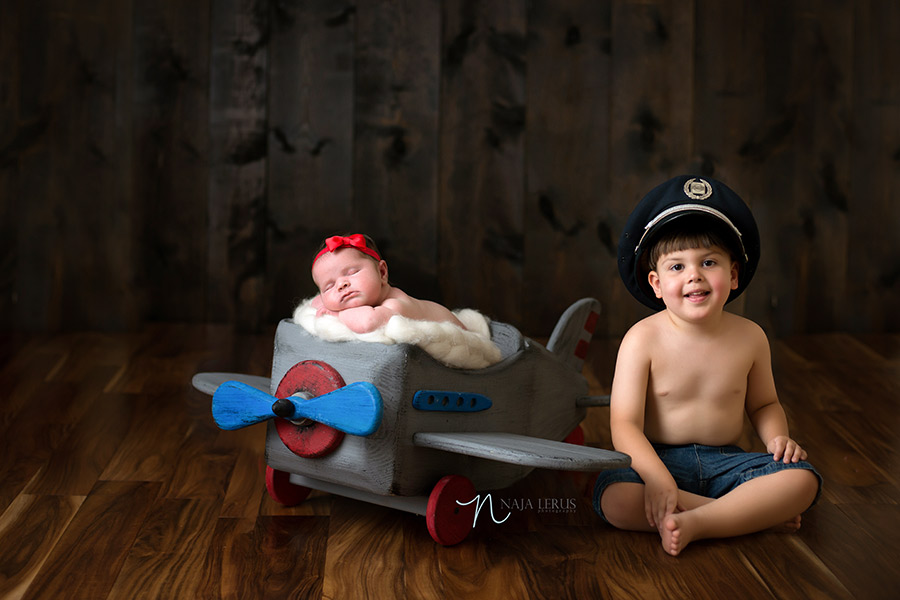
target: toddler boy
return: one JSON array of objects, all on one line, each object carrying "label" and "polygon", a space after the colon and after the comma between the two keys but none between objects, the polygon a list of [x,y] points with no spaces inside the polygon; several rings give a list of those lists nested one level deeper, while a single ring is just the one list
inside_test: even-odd
[{"label": "toddler boy", "polygon": [[[759,260],[759,237],[753,216],[740,198],[725,185],[710,178],[680,176],[655,187],[636,207],[619,242],[619,271],[634,297],[659,312],[638,322],[626,334],[619,349],[611,394],[610,424],[614,448],[632,457],[632,468],[601,472],[595,485],[594,507],[605,520],[621,529],[659,532],[665,552],[676,556],[693,540],[743,535],[786,523],[789,529],[799,529],[801,513],[815,503],[821,486],[821,477],[807,461],[807,452],[789,435],[787,419],[775,391],[768,340],[759,325],[723,310],[725,305],[743,291],[751,279]],[[743,431],[745,413],[766,447],[767,453],[748,453],[737,446]]]}]

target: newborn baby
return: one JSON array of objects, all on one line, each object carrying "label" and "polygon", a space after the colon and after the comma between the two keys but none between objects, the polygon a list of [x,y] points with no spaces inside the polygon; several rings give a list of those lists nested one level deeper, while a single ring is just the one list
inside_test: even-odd
[{"label": "newborn baby", "polygon": [[334,315],[353,332],[360,333],[370,332],[383,326],[396,314],[415,320],[449,322],[461,328],[466,329],[462,322],[448,309],[438,303],[413,298],[398,288],[391,286],[388,281],[388,267],[370,237],[359,234],[347,236],[333,236],[326,239],[312,263],[312,277],[320,292],[312,301],[317,316]]}]

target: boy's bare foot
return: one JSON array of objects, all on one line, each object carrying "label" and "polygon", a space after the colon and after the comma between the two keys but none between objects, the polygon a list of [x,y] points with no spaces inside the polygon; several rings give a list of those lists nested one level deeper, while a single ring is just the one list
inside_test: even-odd
[{"label": "boy's bare foot", "polygon": [[[676,556],[687,546],[691,539],[687,531],[685,513],[674,513],[665,518],[662,525],[659,529],[659,533],[661,537],[663,549],[672,556]],[[770,531],[785,533],[793,533],[800,529],[801,523],[801,515],[797,516],[780,525],[772,527]]]},{"label": "boy's bare foot", "polygon": [[659,531],[662,541],[663,549],[672,556],[677,556],[687,545],[690,541],[683,528],[683,513],[673,513],[665,518]]}]

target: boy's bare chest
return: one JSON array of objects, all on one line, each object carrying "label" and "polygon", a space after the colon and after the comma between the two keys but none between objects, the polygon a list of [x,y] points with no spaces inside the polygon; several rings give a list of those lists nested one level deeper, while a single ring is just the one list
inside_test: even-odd
[{"label": "boy's bare chest", "polygon": [[752,363],[749,355],[737,347],[707,346],[699,344],[675,349],[660,348],[658,352],[654,352],[651,362],[649,389],[650,396],[661,402],[696,400],[712,402],[729,401],[738,399],[742,402],[746,392],[748,372]]}]

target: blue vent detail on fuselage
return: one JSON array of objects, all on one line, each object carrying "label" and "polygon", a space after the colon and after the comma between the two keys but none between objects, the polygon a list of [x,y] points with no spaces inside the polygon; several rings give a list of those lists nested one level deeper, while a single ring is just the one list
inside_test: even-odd
[{"label": "blue vent detail on fuselage", "polygon": [[430,411],[457,412],[477,412],[485,410],[492,406],[491,400],[482,394],[434,390],[421,390],[414,393],[413,407],[419,410]]}]

